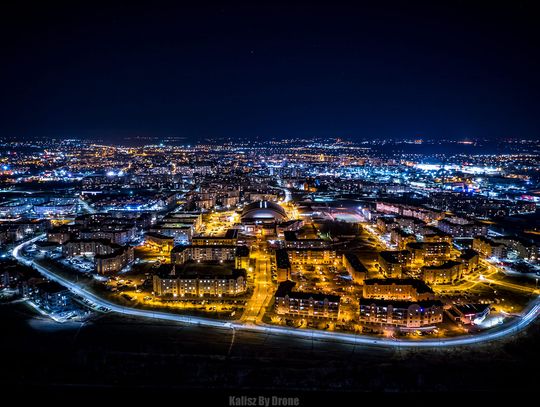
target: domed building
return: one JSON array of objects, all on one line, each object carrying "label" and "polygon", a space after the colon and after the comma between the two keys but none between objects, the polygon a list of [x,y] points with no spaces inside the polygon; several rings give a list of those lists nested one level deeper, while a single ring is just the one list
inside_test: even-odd
[{"label": "domed building", "polygon": [[275,203],[268,201],[257,201],[245,206],[242,212],[241,219],[243,221],[247,221],[251,220],[258,221],[277,221],[286,220],[287,218],[285,210],[279,205]]}]

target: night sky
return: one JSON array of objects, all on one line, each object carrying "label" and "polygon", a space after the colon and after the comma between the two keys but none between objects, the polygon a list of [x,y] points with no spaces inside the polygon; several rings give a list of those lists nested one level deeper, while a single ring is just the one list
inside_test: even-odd
[{"label": "night sky", "polygon": [[532,0],[503,2],[454,1],[432,5],[427,2],[366,2],[356,6],[340,5],[336,2],[283,4],[257,2],[206,5],[174,6],[156,2],[127,6],[79,2],[36,5],[22,1],[0,6],[1,48],[0,136],[20,138],[38,136],[67,138],[95,136],[113,139],[136,135],[178,136],[193,140],[215,137],[250,139],[278,137],[411,138],[420,135],[425,138],[540,138],[539,57],[540,24]]}]

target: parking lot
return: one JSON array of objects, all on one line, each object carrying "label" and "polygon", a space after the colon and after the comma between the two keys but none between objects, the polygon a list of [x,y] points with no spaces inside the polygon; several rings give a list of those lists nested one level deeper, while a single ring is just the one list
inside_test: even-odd
[{"label": "parking lot", "polygon": [[93,257],[81,256],[77,256],[70,258],[62,258],[58,259],[61,263],[73,269],[82,273],[89,274],[93,273],[95,271],[95,267]]}]

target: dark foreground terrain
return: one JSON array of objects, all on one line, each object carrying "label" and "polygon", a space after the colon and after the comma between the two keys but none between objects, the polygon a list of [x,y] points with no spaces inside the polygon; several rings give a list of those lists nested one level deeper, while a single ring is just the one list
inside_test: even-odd
[{"label": "dark foreground terrain", "polygon": [[364,397],[373,392],[389,395],[415,395],[421,392],[473,393],[482,396],[492,396],[496,392],[521,393],[535,391],[540,355],[538,344],[540,337],[540,324],[536,324],[524,335],[502,343],[456,349],[408,351],[305,340],[283,336],[265,336],[243,332],[235,332],[196,327],[109,315],[103,315],[85,324],[58,324],[35,314],[26,304],[0,305],[2,348],[0,382],[5,392],[27,390],[29,394],[69,394],[80,391],[92,394],[111,393],[134,397],[145,392],[166,395],[191,394],[212,397],[223,405],[230,405],[228,396],[257,395],[291,395],[300,397],[300,405],[308,405],[314,400],[356,396]]}]

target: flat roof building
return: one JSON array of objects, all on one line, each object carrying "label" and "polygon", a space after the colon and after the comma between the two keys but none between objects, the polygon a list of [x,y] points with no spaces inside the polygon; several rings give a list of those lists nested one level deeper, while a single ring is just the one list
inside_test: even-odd
[{"label": "flat roof building", "polygon": [[422,278],[426,283],[435,284],[448,284],[453,283],[462,278],[464,264],[459,261],[450,260],[438,265],[434,265],[426,266],[422,267],[421,272]]},{"label": "flat roof building", "polygon": [[344,253],[342,257],[343,266],[347,269],[348,272],[352,277],[355,282],[362,284],[367,276],[368,275],[368,271],[364,265],[359,259],[357,255],[353,253]]},{"label": "flat roof building", "polygon": [[201,297],[208,296],[212,297],[231,296],[237,296],[245,293],[247,288],[246,275],[246,270],[242,269],[236,269],[233,262],[221,263],[197,263],[192,261],[188,261],[182,265],[164,264],[159,267],[157,272],[153,275],[153,290],[156,296],[166,296],[175,298],[180,297]]},{"label": "flat roof building", "polygon": [[340,298],[339,296],[305,292],[298,291],[294,291],[295,283],[291,281],[286,281],[279,284],[278,288],[275,294],[275,312],[278,314],[283,314],[300,317],[330,319],[337,319],[339,315]]},{"label": "flat roof building", "polygon": [[402,328],[418,328],[432,326],[442,322],[443,318],[443,304],[438,300],[413,302],[407,301],[394,301],[371,299],[362,299],[360,302],[360,323],[388,326],[394,326]]},{"label": "flat roof building", "polygon": [[452,306],[447,312],[451,319],[452,319],[456,322],[460,322],[464,324],[472,324],[472,325],[481,323],[487,316],[490,313],[491,307],[489,304],[457,304]]},{"label": "flat roof building", "polygon": [[392,278],[386,279],[369,279],[364,281],[362,297],[368,299],[370,298],[375,299],[394,300],[417,301],[434,300],[435,296],[433,290],[423,281],[419,279],[409,278],[404,279]]}]

